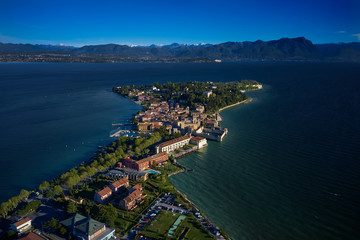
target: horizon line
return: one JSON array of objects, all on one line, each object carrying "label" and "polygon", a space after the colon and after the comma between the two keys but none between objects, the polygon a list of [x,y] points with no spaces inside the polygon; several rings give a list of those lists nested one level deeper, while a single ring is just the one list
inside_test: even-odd
[{"label": "horizon line", "polygon": [[[5,44],[11,44],[32,45],[42,45],[49,46],[70,47],[79,48],[87,46],[108,45],[119,45],[133,47],[146,47],[155,46],[159,47],[173,45],[173,44],[184,45],[193,45],[197,46],[208,45],[216,45],[231,42],[237,43],[246,42],[251,42],[264,41],[262,42],[277,41],[283,39],[294,39],[303,38],[307,40],[312,42],[314,44],[340,44],[355,43],[359,43],[359,41],[343,42],[333,42],[315,43],[309,39],[303,36],[299,36],[301,37],[282,37],[278,39],[267,40],[263,40],[259,39],[252,41],[248,40],[242,41],[230,41],[232,40],[222,42],[214,43],[207,43],[203,42],[197,43],[181,43],[181,41],[177,42],[158,44],[153,43],[149,44],[144,44],[122,43],[117,43],[110,41],[107,43],[99,43],[79,44],[75,44],[55,43],[51,43],[51,41],[48,42],[50,43],[46,43],[14,42],[4,42],[0,41],[0,43]],[[38,41],[41,42],[41,40]]]}]

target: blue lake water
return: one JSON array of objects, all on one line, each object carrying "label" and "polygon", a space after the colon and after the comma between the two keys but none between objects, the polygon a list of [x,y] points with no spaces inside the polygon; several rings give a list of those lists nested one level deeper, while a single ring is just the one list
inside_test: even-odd
[{"label": "blue lake water", "polygon": [[31,189],[46,179],[54,177],[91,156],[98,146],[110,142],[109,133],[113,128],[111,123],[126,122],[140,107],[111,92],[111,87],[123,84],[139,84],[172,81],[229,81],[245,79],[254,79],[264,84],[264,90],[246,93],[254,99],[251,103],[231,108],[221,112],[224,119],[221,126],[229,128],[229,133],[222,143],[209,142],[209,146],[201,151],[180,159],[180,163],[194,171],[175,175],[169,179],[215,223],[226,230],[233,239],[360,239],[358,227],[360,222],[360,164],[359,160],[360,130],[360,79],[360,64],[352,63],[253,63],[190,64],[42,64],[36,63],[0,64],[0,125],[2,136],[0,144],[0,202],[18,193],[21,188]]}]

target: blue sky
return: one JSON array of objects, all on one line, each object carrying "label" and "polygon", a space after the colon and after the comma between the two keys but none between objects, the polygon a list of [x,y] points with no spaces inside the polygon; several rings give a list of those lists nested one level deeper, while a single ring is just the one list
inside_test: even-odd
[{"label": "blue sky", "polygon": [[15,43],[63,44],[79,46],[110,43],[139,45],[179,43],[219,43],[229,41],[241,41],[272,40],[284,37],[296,37],[303,36],[315,43],[342,42],[360,42],[360,0],[333,0],[273,1],[265,0],[231,1],[227,0],[217,1],[178,1],[172,0],[162,1],[154,0],[140,1],[136,0],[130,1],[123,0],[111,1],[102,0],[94,1],[90,0],[86,1],[24,0],[0,0],[0,42]]}]

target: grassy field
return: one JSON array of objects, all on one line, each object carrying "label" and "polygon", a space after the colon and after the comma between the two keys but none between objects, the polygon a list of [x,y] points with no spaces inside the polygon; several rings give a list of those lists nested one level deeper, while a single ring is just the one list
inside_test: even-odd
[{"label": "grassy field", "polygon": [[186,235],[184,239],[194,240],[199,239],[207,239],[211,240],[216,238],[212,236],[197,220],[193,215],[189,214],[188,214],[187,218],[182,222],[180,226],[176,232],[176,237],[180,236],[180,235],[186,226],[187,227],[190,229],[188,233]]},{"label": "grassy field", "polygon": [[148,223],[145,227],[139,234],[155,239],[166,239],[169,230],[178,217],[179,215],[178,213],[174,213],[167,211],[161,210],[159,213],[152,222]]},{"label": "grassy field", "polygon": [[190,229],[186,235],[184,239],[194,240],[201,239],[201,240],[206,239],[212,240],[215,239],[212,235],[210,235],[204,227],[199,223],[195,217],[191,214],[186,215],[186,217],[181,223],[177,229],[173,237],[168,237],[168,231],[179,216],[181,214],[173,213],[169,211],[161,210],[152,222],[148,223],[145,227],[139,234],[153,239],[177,239],[181,234],[186,227]]}]

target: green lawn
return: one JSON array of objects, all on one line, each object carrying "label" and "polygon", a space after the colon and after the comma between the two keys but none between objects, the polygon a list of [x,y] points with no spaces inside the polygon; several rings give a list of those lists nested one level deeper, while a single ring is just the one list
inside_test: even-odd
[{"label": "green lawn", "polygon": [[178,233],[174,236],[180,236],[180,235],[186,226],[187,227],[191,230],[186,234],[186,236],[184,239],[194,240],[199,239],[215,239],[201,224],[201,223],[197,221],[197,220],[193,215],[189,214],[188,214],[186,219],[182,222],[176,233]]},{"label": "green lawn", "polygon": [[[170,212],[169,211],[161,210],[152,222],[148,223],[145,227],[139,234],[150,238],[157,239],[165,239],[167,235],[170,228],[176,220],[178,218],[179,214]],[[157,220],[156,223],[154,220]],[[153,224],[152,226],[150,225]]]},{"label": "green lawn", "polygon": [[134,225],[138,224],[137,223],[136,221],[132,221],[124,219],[120,217],[117,217],[114,223],[115,223],[115,227],[117,231],[121,234],[125,233],[128,229]]},{"label": "green lawn", "polygon": [[[206,239],[212,240],[216,238],[211,235],[207,231],[195,217],[191,214],[186,215],[186,217],[180,224],[175,233],[173,237],[168,237],[169,230],[179,216],[181,214],[173,213],[169,211],[161,210],[159,213],[152,222],[148,223],[145,227],[139,234],[153,239],[177,239],[181,234],[187,226],[190,230],[186,235],[184,239],[194,240],[201,239],[201,240]],[[156,223],[154,220],[157,220]]]},{"label": "green lawn", "polygon": [[156,167],[155,170],[157,170],[164,174],[169,174],[173,172],[175,172],[181,169],[182,168],[180,168],[169,162],[165,164],[163,165],[165,166],[160,167]]}]

